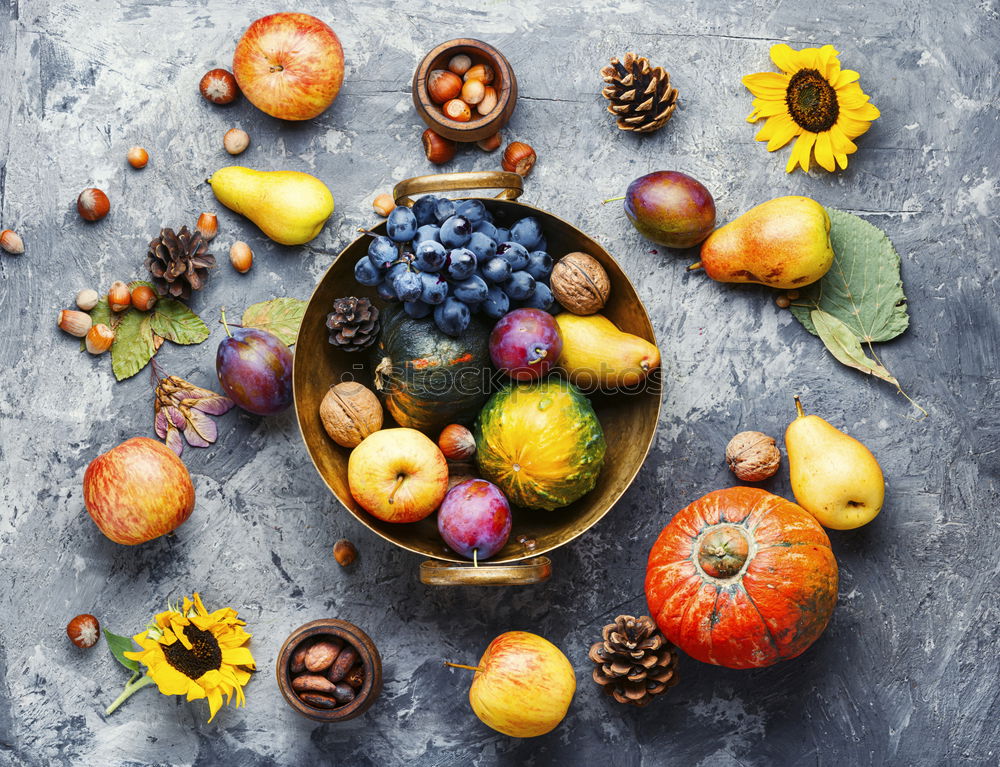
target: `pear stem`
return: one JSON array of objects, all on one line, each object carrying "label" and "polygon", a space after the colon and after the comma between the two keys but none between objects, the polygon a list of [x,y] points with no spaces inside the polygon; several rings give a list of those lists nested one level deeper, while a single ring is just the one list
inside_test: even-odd
[{"label": "pear stem", "polygon": [[479,672],[483,672],[485,670],[481,667],[477,667],[464,664],[460,664],[448,662],[444,662],[444,665],[449,667],[456,668],[471,670]]},{"label": "pear stem", "polygon": [[478,567],[478,548],[474,548],[473,551],[473,561],[474,567]]},{"label": "pear stem", "polygon": [[702,268],[702,263],[699,261],[687,267],[685,271],[691,272]]},{"label": "pear stem", "polygon": [[618,201],[625,199],[625,195],[621,196],[620,196],[607,199],[602,201],[602,205],[609,203],[609,202]]},{"label": "pear stem", "polygon": [[794,399],[798,417],[804,417],[805,415],[800,399],[798,395],[794,395]]},{"label": "pear stem", "polygon": [[221,322],[223,325],[228,337],[232,339],[232,335],[229,329],[229,326],[226,319],[225,307],[221,307]]}]

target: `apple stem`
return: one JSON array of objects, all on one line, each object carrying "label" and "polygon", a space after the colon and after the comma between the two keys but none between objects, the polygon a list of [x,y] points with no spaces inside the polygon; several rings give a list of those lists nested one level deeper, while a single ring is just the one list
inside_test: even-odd
[{"label": "apple stem", "polygon": [[396,493],[400,488],[402,484],[405,479],[406,474],[398,474],[397,476],[396,483],[388,497],[388,502],[392,505],[394,502],[394,497]]},{"label": "apple stem", "polygon": [[607,199],[602,201],[602,205],[609,203],[609,202],[618,201],[625,199],[625,196],[618,196],[620,197],[615,197]]},{"label": "apple stem", "polygon": [[448,662],[445,662],[444,665],[449,667],[456,668],[471,670],[479,672],[483,672],[485,670],[481,667],[477,667],[464,664],[460,664]]},{"label": "apple stem", "polygon": [[805,415],[804,410],[801,403],[798,395],[794,395],[794,399],[798,417],[804,417]]},{"label": "apple stem", "polygon": [[686,271],[691,272],[702,268],[702,263],[699,261],[687,267]]},{"label": "apple stem", "polygon": [[224,327],[228,337],[232,338],[232,335],[229,329],[229,325],[227,323],[226,318],[225,307],[221,307],[221,322]]}]

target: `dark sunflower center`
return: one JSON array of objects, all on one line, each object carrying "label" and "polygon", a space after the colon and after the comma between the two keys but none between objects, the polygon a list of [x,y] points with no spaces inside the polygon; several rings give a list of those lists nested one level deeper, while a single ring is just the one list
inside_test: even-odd
[{"label": "dark sunflower center", "polygon": [[836,123],[839,113],[839,107],[836,92],[827,80],[815,69],[803,69],[798,71],[791,77],[786,92],[786,102],[791,116],[797,125],[808,131],[816,133],[826,131]]},{"label": "dark sunflower center", "polygon": [[199,629],[192,625],[183,628],[183,633],[193,647],[189,651],[179,640],[171,645],[163,647],[164,654],[168,662],[172,667],[195,681],[208,671],[220,668],[222,663],[222,654],[217,640],[211,632]]}]

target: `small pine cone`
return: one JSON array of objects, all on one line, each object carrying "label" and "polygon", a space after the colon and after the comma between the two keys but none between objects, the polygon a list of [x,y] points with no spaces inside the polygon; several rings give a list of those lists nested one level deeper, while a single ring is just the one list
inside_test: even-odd
[{"label": "small pine cone", "polygon": [[208,252],[208,244],[197,230],[192,232],[185,226],[176,233],[170,228],[163,228],[159,235],[149,245],[145,262],[159,295],[185,299],[189,298],[193,290],[199,290],[206,284],[208,269],[216,267],[216,259]]},{"label": "small pine cone", "polygon": [[349,352],[362,350],[372,345],[377,338],[379,327],[379,311],[367,298],[345,297],[334,300],[333,311],[328,315],[326,325],[330,329],[329,342],[335,346]]},{"label": "small pine cone", "polygon": [[661,67],[652,68],[647,59],[628,52],[623,59],[612,58],[610,64],[601,70],[601,74],[607,85],[601,93],[609,102],[608,111],[617,118],[618,127],[623,130],[643,133],[652,132],[662,127],[671,117],[677,105],[677,90],[671,86],[669,74]]},{"label": "small pine cone", "polygon": [[588,656],[594,663],[593,680],[620,703],[638,706],[647,705],[654,697],[677,683],[678,654],[675,648],[660,632],[651,618],[621,615],[611,624],[605,626],[602,633],[604,639],[591,646]]}]

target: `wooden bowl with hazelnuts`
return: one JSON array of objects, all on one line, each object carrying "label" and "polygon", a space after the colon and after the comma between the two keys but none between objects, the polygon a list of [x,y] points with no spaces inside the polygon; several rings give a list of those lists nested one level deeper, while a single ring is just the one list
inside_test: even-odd
[{"label": "wooden bowl with hazelnuts", "polygon": [[412,97],[417,112],[431,130],[439,135],[456,142],[476,142],[495,136],[508,122],[515,108],[518,91],[516,77],[507,59],[493,46],[475,39],[456,39],[441,44],[428,53],[420,63],[414,75],[412,86]]}]

